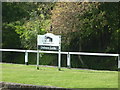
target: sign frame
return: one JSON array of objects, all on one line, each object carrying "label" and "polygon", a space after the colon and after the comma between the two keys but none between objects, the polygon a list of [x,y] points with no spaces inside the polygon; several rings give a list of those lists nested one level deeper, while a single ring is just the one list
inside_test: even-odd
[{"label": "sign frame", "polygon": [[60,35],[55,35],[51,33],[49,33],[42,35],[38,35],[37,38],[37,43],[38,49],[43,50],[52,50],[54,51],[57,50],[55,51],[59,50]]},{"label": "sign frame", "polygon": [[[39,50],[54,50],[53,51],[55,50],[59,52],[58,55],[58,69],[60,72],[61,68],[60,70],[61,66],[61,35],[55,35],[51,33],[47,33],[43,35],[37,35],[37,68],[39,71]],[[48,49],[47,48],[45,49],[39,49],[40,46],[47,47],[48,47]],[[46,38],[47,40],[46,36],[50,37],[48,39],[50,40],[47,41]],[[55,48],[53,49],[54,48],[50,49],[52,47],[53,47]],[[56,46],[58,48],[55,49]],[[45,42],[46,40],[47,42],[47,43]],[[41,36],[41,40],[40,38]],[[40,40],[42,41],[39,41]],[[48,41],[49,41],[50,42],[48,42]],[[52,41],[54,42],[51,42]]]}]

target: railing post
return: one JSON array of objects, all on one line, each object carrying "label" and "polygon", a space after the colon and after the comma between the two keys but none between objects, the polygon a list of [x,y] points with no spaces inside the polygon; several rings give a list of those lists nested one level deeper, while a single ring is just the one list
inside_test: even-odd
[{"label": "railing post", "polygon": [[67,58],[67,66],[70,70],[71,67],[70,62],[71,64],[70,59],[70,55],[68,51]]},{"label": "railing post", "polygon": [[118,54],[118,70],[120,70],[120,54]]},{"label": "railing post", "polygon": [[37,50],[37,68],[39,71],[39,50]]},{"label": "railing post", "polygon": [[26,49],[25,54],[25,64],[28,65],[28,53]]}]

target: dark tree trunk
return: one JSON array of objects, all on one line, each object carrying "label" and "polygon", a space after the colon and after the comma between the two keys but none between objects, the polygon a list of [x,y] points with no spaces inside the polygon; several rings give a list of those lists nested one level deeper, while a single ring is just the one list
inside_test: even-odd
[{"label": "dark tree trunk", "polygon": [[[79,56],[78,54],[78,58],[82,65],[82,67],[87,67],[87,64],[86,66],[82,59],[80,54]],[[79,44],[79,52],[83,51],[82,50],[82,46],[80,42]],[[80,40],[81,42],[81,37]]]}]

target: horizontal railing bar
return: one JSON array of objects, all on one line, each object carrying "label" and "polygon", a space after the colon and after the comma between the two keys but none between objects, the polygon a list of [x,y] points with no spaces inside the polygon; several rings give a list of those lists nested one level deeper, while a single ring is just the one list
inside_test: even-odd
[{"label": "horizontal railing bar", "polygon": [[[58,52],[54,51],[43,51],[39,50],[39,52],[39,53],[52,53],[55,54],[53,53],[58,54]],[[38,52],[37,50],[26,50],[27,52],[31,52],[36,53]]]},{"label": "horizontal railing bar", "polygon": [[[24,50],[12,49],[0,49],[0,51],[9,51],[22,52],[27,52],[25,51],[30,52],[37,53],[37,50]],[[58,54],[60,52],[52,51],[43,51],[39,50],[40,53],[53,53]],[[61,54],[68,54],[68,52],[61,52]]]},{"label": "horizontal railing bar", "polygon": [[73,54],[82,55],[86,55],[99,56],[119,56],[119,54],[114,54],[102,53],[93,53],[81,52],[69,52],[69,54]]},{"label": "horizontal railing bar", "polygon": [[61,52],[61,54],[68,54],[68,52]]},{"label": "horizontal railing bar", "polygon": [[38,51],[41,53],[49,53],[58,54],[60,52],[52,51]]},{"label": "horizontal railing bar", "polygon": [[27,50],[23,50],[13,49],[0,49],[0,51],[7,51],[18,52],[25,52]]},{"label": "horizontal railing bar", "polygon": [[[95,53],[81,52],[60,52],[61,54],[68,54],[81,55],[86,55],[99,56],[119,56],[119,54],[115,54],[103,53]],[[0,49],[0,51],[9,51],[22,52],[30,52],[37,53],[37,50],[26,50],[12,49]],[[55,51],[43,51],[39,50],[40,53],[49,53],[58,54],[59,52]]]},{"label": "horizontal railing bar", "polygon": [[37,53],[37,51],[35,50],[27,50],[25,51],[30,52]]}]

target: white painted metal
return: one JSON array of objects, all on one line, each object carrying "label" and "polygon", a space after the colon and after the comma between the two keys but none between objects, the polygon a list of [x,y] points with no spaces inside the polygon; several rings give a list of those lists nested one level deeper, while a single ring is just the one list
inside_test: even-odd
[{"label": "white painted metal", "polygon": [[[118,68],[120,68],[120,58],[119,54],[115,54],[103,53],[93,53],[79,52],[69,52],[69,59],[66,60],[68,60],[67,63],[68,61],[67,65],[71,65],[70,64],[70,57],[71,54],[80,55],[87,55],[100,56],[111,56],[116,57],[114,56],[118,57]],[[61,66],[61,59],[60,61],[61,57],[61,54],[68,54],[68,52],[61,52],[59,49],[59,52],[55,51],[39,51],[39,52],[36,50],[27,50],[27,54],[28,52],[37,53],[37,64],[39,67],[38,63],[39,65],[39,59],[38,61],[39,57],[39,53],[49,53],[58,54],[59,58],[58,56],[58,64],[59,62],[58,66],[59,64],[58,68],[62,67]],[[0,49],[0,51],[6,51],[19,52],[26,52],[26,50],[10,49]],[[27,62],[27,59],[26,59],[28,56],[26,53],[25,58],[25,62]],[[60,47],[60,49],[61,49],[61,48]],[[69,64],[68,64],[68,63],[69,63]]]},{"label": "white painted metal", "polygon": [[59,40],[60,40],[59,44],[59,48],[58,61],[58,70],[60,70],[61,66],[61,36],[59,36]]},{"label": "white painted metal", "polygon": [[118,67],[120,70],[120,55],[118,55]]},{"label": "white painted metal", "polygon": [[49,53],[58,54],[60,52],[56,51],[46,51],[48,52],[44,51],[38,51],[41,53]]},{"label": "white painted metal", "polygon": [[[79,52],[69,52],[69,54],[83,55],[89,55],[102,56],[118,56],[120,54],[115,54],[101,53],[93,53]],[[22,50],[14,49],[0,49],[0,51],[8,51],[21,52],[25,52],[26,50]],[[38,51],[41,53],[49,53],[58,54],[60,52],[54,51]],[[29,52],[37,53],[37,50],[27,50],[28,53]],[[68,52],[61,52],[61,54],[68,54]]]},{"label": "white painted metal", "polygon": [[25,64],[28,65],[28,53],[26,49],[25,54]]},{"label": "white painted metal", "polygon": [[92,53],[80,52],[68,52],[71,54],[84,55],[91,55],[95,56],[93,55],[98,56],[118,56],[118,54],[114,54],[102,53]]},{"label": "white painted metal", "polygon": [[[56,51],[41,51],[40,49],[39,53],[49,53],[58,54],[60,52]],[[37,50],[27,50],[27,52],[37,53]]]},{"label": "white painted metal", "polygon": [[60,40],[59,39],[59,35],[55,35],[51,33],[47,33],[43,35],[38,35],[37,38],[37,43],[38,49],[43,50],[54,50],[52,51],[57,50],[59,49],[59,44]]},{"label": "white painted metal", "polygon": [[37,53],[37,50],[27,50],[27,52],[36,53]]},{"label": "white painted metal", "polygon": [[61,52],[61,54],[68,54],[68,52]]},{"label": "white painted metal", "polygon": [[68,51],[67,58],[67,67],[70,68],[71,68],[71,65],[70,62],[71,64],[70,59],[70,55]]},{"label": "white painted metal", "polygon": [[20,52],[25,52],[27,50],[23,50],[13,49],[0,49],[0,51],[9,51]]},{"label": "white painted metal", "polygon": [[39,49],[37,52],[37,69],[39,69]]},{"label": "white painted metal", "polygon": [[[38,35],[37,41],[37,45],[48,46],[59,46],[59,41],[60,43],[59,39],[59,35],[55,35],[51,33],[47,33],[43,35]],[[50,41],[51,40],[53,41]]]}]

